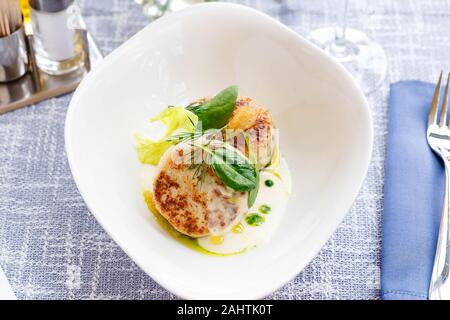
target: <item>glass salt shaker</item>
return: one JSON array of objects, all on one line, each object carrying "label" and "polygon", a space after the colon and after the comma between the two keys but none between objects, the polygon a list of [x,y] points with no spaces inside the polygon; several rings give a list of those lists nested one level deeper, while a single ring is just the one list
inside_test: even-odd
[{"label": "glass salt shaker", "polygon": [[52,75],[60,75],[72,72],[80,68],[84,64],[82,39],[76,29],[80,25],[79,18],[79,10],[75,7],[74,0],[29,0],[30,8],[30,15],[33,32],[33,46],[35,53],[37,66],[43,71]]}]

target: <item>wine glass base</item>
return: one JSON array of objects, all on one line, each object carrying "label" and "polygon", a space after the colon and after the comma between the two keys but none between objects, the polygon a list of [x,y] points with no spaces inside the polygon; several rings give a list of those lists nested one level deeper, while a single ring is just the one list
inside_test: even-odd
[{"label": "wine glass base", "polygon": [[345,39],[337,44],[335,36],[336,36],[335,28],[323,28],[312,31],[307,38],[313,43],[318,46],[329,54],[336,60],[342,64],[352,75],[366,95],[376,90],[382,84],[386,77],[387,71],[387,57],[382,47],[377,43],[371,39],[363,32],[349,28],[346,29]]}]

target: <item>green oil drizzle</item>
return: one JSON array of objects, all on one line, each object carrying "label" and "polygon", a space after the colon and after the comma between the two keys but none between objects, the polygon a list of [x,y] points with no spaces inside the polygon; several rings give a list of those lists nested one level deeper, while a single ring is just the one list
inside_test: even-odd
[{"label": "green oil drizzle", "polygon": [[271,207],[265,204],[262,205],[258,207],[260,208],[258,208],[259,212],[263,213],[264,214],[269,214],[271,211]]},{"label": "green oil drizzle", "polygon": [[274,185],[274,181],[270,179],[266,179],[268,180],[265,180],[265,185],[268,187],[272,187]]},{"label": "green oil drizzle", "polygon": [[265,222],[265,218],[259,214],[257,213],[254,213],[247,215],[245,219],[248,225],[253,226],[260,226]]}]

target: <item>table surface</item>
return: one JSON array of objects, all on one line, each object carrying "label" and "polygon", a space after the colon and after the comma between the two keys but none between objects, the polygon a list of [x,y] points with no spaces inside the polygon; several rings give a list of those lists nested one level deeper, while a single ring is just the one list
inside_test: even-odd
[{"label": "table surface", "polygon": [[[87,209],[72,179],[64,149],[64,119],[71,96],[67,95],[0,116],[0,264],[19,299],[167,299],[176,298],[139,269],[102,229]],[[384,46],[389,60],[388,78],[381,88],[368,98],[372,110],[375,133],[373,156],[366,180],[353,206],[342,223],[314,260],[296,278],[268,297],[275,299],[378,299],[380,288],[380,259],[385,147],[387,131],[387,100],[390,83],[406,79],[435,80],[440,70],[450,70],[450,0],[386,0],[372,1],[350,0],[348,26],[363,30]],[[78,0],[87,24],[102,51],[107,54],[149,23],[133,0]],[[315,28],[332,25],[334,10],[327,1],[307,0],[246,0],[237,2],[262,10],[290,27],[302,36]]]}]

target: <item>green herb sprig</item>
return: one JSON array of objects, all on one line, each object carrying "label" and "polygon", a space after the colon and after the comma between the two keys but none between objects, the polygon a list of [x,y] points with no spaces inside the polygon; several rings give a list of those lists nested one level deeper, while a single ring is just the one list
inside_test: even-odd
[{"label": "green herb sprig", "polygon": [[[200,183],[204,182],[208,168],[212,168],[220,180],[226,185],[234,190],[242,192],[248,192],[248,208],[252,207],[255,202],[259,189],[259,172],[256,161],[251,161],[237,149],[224,141],[220,146],[211,147],[210,144],[215,139],[216,135],[225,129],[235,107],[238,95],[238,86],[232,86],[222,91],[210,100],[204,103],[200,103],[196,102],[189,105],[185,108],[197,116],[199,120],[193,133],[187,132],[174,135],[166,140],[176,144],[184,142],[189,142],[192,147],[201,149],[205,154],[200,164],[193,164],[190,169],[194,169],[193,178],[200,178]],[[246,135],[246,148],[250,151],[252,150]],[[206,141],[200,143],[201,137],[206,137]],[[255,156],[250,153],[249,158]]]},{"label": "green herb sprig", "polygon": [[243,192],[252,190],[257,187],[257,176],[258,174],[255,166],[250,163],[250,162],[240,151],[226,143],[224,143],[216,148],[212,148],[207,145],[193,142],[192,146],[202,149],[209,157],[209,164],[221,181],[234,190]]}]

